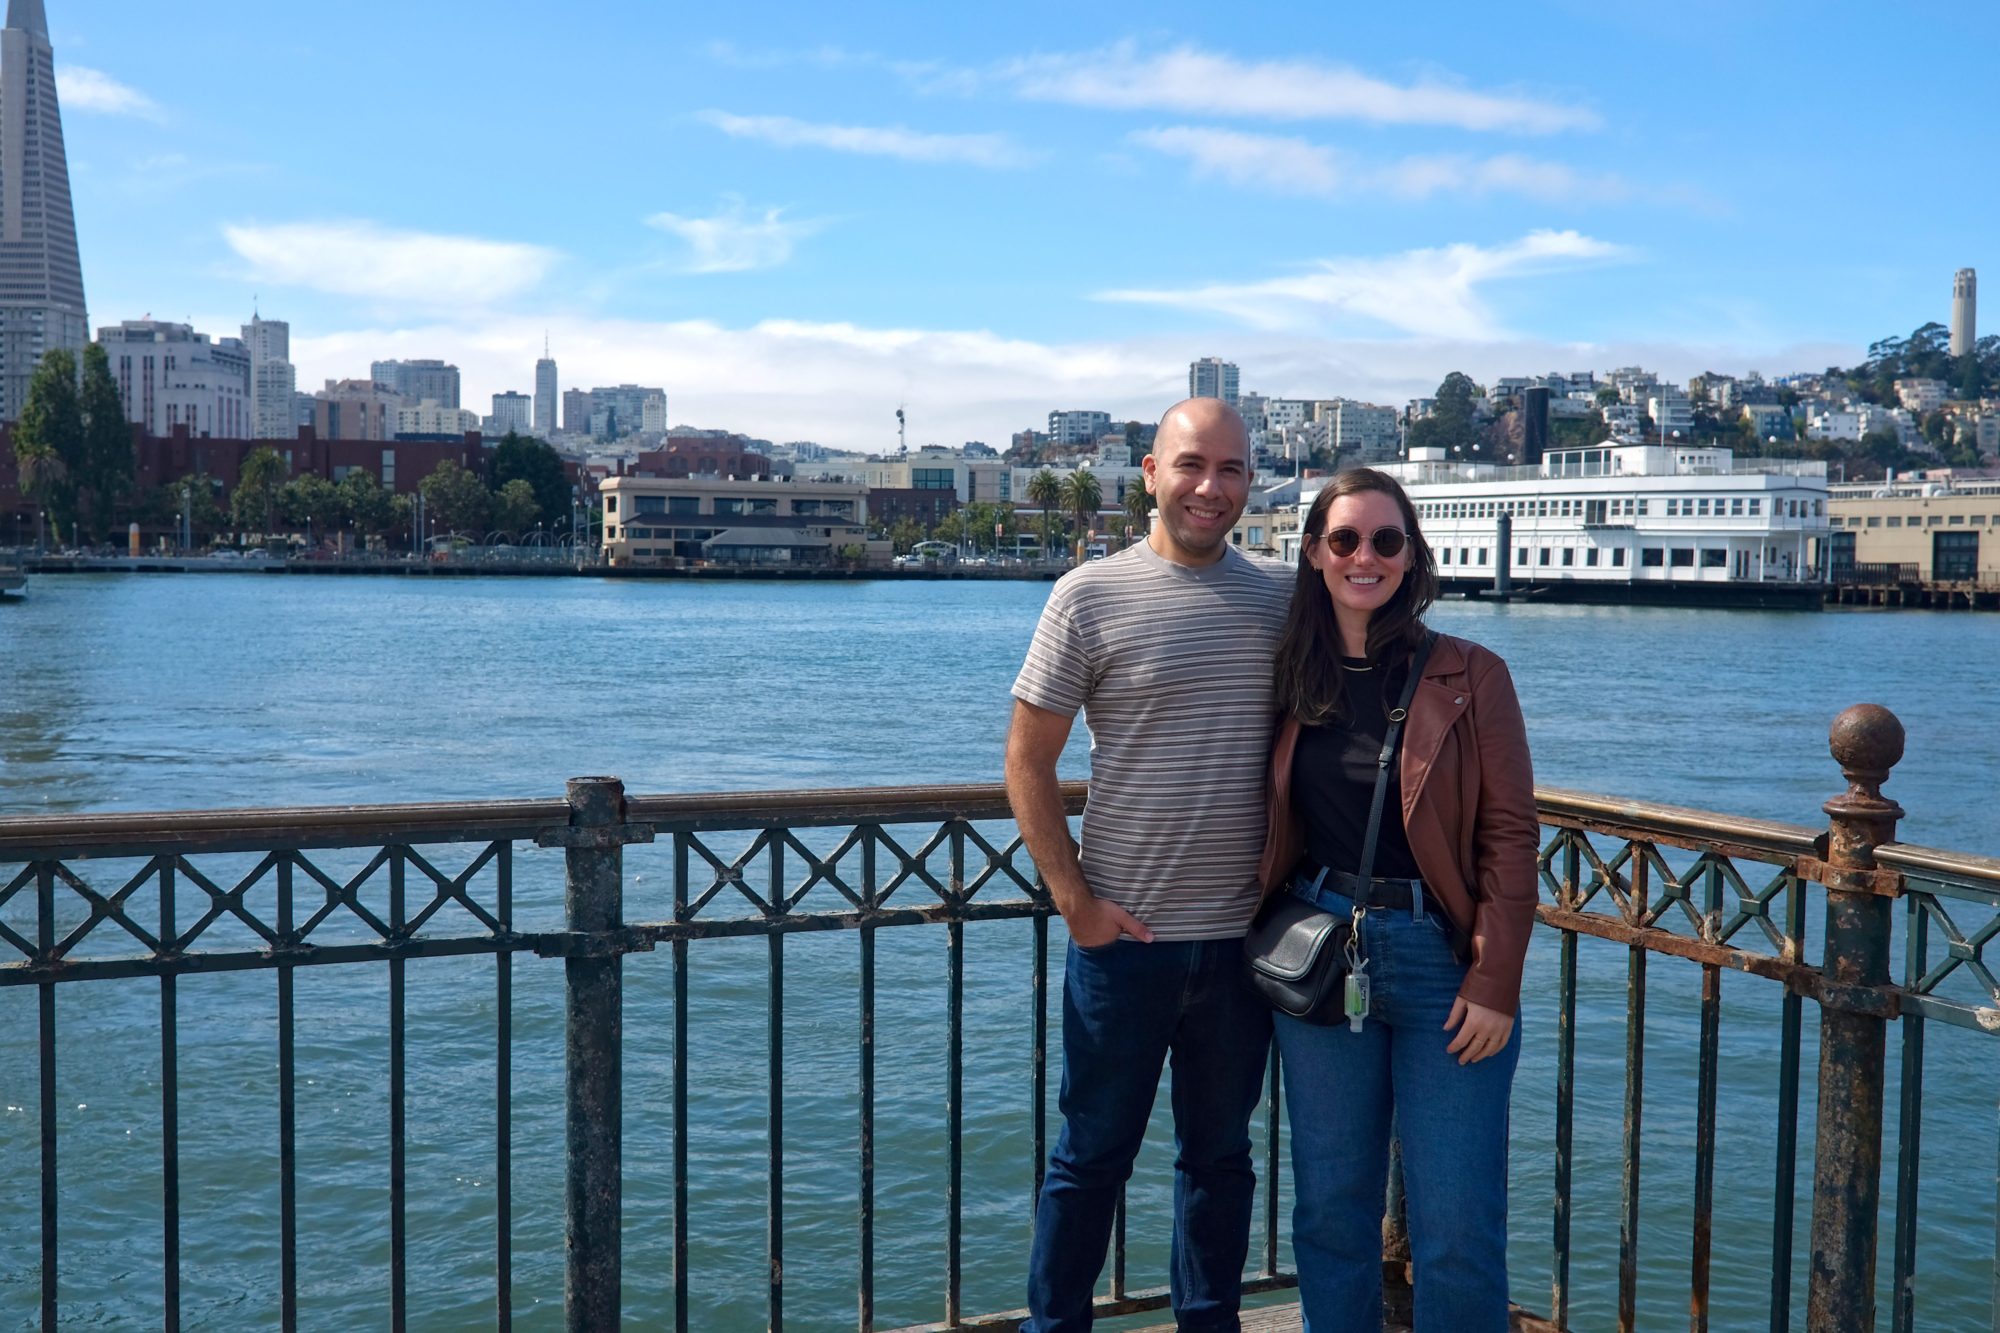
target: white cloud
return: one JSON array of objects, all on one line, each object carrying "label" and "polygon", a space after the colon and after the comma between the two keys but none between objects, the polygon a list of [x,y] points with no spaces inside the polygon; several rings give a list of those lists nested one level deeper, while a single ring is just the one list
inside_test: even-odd
[{"label": "white cloud", "polygon": [[1231,183],[1285,194],[1332,195],[1346,180],[1333,150],[1298,138],[1194,127],[1180,126],[1133,132],[1131,141],[1166,154],[1188,159],[1197,178],[1219,178]]},{"label": "white cloud", "polygon": [[547,329],[566,384],[633,382],[666,386],[673,423],[728,428],[775,440],[810,439],[842,449],[894,449],[896,403],[908,406],[912,444],[979,439],[1003,448],[1012,431],[1044,423],[1051,405],[1082,402],[1124,418],[1152,419],[1185,392],[1187,363],[1198,356],[1222,355],[1242,365],[1245,387],[1280,396],[1348,396],[1391,405],[1431,393],[1446,373],[1457,368],[1488,384],[1498,375],[1643,364],[1679,381],[1698,371],[1850,364],[1862,356],[1860,347],[1780,345],[1757,341],[1568,343],[1539,339],[1476,341],[1457,336],[1360,339],[1284,333],[1219,334],[1196,329],[1056,343],[1006,337],[989,331],[882,327],[783,320],[734,327],[709,321],[664,322],[499,314],[470,319],[304,335],[295,321],[293,349],[302,385],[359,374],[377,357],[444,356],[462,367],[468,402],[483,402],[491,392],[527,387]]},{"label": "white cloud", "polygon": [[82,66],[64,64],[57,67],[58,100],[64,109],[155,119],[160,115],[160,107],[146,94],[102,71]]},{"label": "white cloud", "polygon": [[1511,153],[1484,158],[1455,155],[1419,156],[1402,159],[1375,172],[1374,177],[1387,191],[1404,197],[1422,199],[1440,193],[1509,193],[1552,202],[1583,199],[1616,200],[1630,196],[1631,186],[1615,174],[1581,172],[1565,164]]},{"label": "white cloud", "polygon": [[996,77],[1025,99],[1120,110],[1160,110],[1274,120],[1355,120],[1376,124],[1448,126],[1466,130],[1542,133],[1595,128],[1602,122],[1593,110],[1523,93],[1479,91],[1434,77],[1399,84],[1341,65],[1309,58],[1249,61],[1188,46],[1148,55],[1128,41],[1097,51],[1035,55],[1001,64]]},{"label": "white cloud", "polygon": [[1209,284],[1192,288],[1108,291],[1097,294],[1100,300],[1155,305],[1222,315],[1254,328],[1306,330],[1359,321],[1422,337],[1474,342],[1499,340],[1508,336],[1483,298],[1482,288],[1492,282],[1617,258],[1625,252],[1618,246],[1571,231],[1539,230],[1502,246],[1486,247],[1463,243],[1378,257],[1321,260],[1305,273],[1255,282]]},{"label": "white cloud", "polygon": [[647,225],[682,238],[693,252],[686,271],[700,273],[749,271],[779,266],[788,261],[798,241],[819,231],[826,223],[817,219],[784,219],[780,208],[765,209],[759,216],[751,214],[740,199],[730,198],[718,213],[698,219],[663,211],[646,218]]},{"label": "white cloud", "polygon": [[1295,137],[1185,126],[1135,131],[1129,141],[1190,162],[1196,178],[1215,178],[1272,193],[1328,197],[1341,194],[1382,193],[1418,201],[1440,194],[1479,195],[1494,193],[1516,194],[1546,202],[1604,201],[1628,198],[1631,187],[1617,175],[1582,172],[1562,163],[1515,154],[1480,157],[1465,155],[1411,156],[1380,164],[1359,163],[1329,147]]},{"label": "white cloud", "polygon": [[880,127],[854,126],[809,122],[783,116],[743,116],[710,109],[698,114],[701,120],[731,137],[756,140],[782,147],[813,147],[860,155],[883,156],[928,163],[954,163],[989,168],[1008,168],[1026,165],[1036,158],[1002,134],[946,134],[922,132],[898,126]]},{"label": "white cloud", "polygon": [[224,225],[225,238],[256,280],[374,301],[397,309],[488,307],[537,287],[560,256],[541,246],[471,237],[398,230],[363,221],[324,221],[270,225]]}]

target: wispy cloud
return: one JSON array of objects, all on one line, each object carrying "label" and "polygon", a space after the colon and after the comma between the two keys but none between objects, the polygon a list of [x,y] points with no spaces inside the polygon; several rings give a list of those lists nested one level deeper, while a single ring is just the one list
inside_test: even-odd
[{"label": "wispy cloud", "polygon": [[1633,193],[1630,184],[1617,174],[1580,171],[1562,163],[1514,154],[1504,154],[1483,158],[1461,155],[1414,156],[1391,163],[1372,174],[1385,190],[1403,197],[1421,199],[1442,193],[1510,193],[1551,202],[1586,199],[1620,200]]},{"label": "wispy cloud", "polygon": [[824,219],[785,219],[781,208],[770,208],[754,214],[739,198],[727,198],[719,212],[707,217],[690,217],[664,211],[646,218],[647,225],[685,240],[692,255],[685,271],[699,273],[738,272],[772,268],[788,262],[798,241],[819,231],[826,225]]},{"label": "wispy cloud", "polygon": [[948,134],[921,132],[898,126],[872,127],[809,122],[783,116],[741,116],[713,109],[699,113],[700,120],[732,137],[756,140],[782,147],[813,147],[853,154],[889,157],[918,162],[962,164],[994,169],[1020,167],[1037,159],[1004,134]]},{"label": "wispy cloud", "polygon": [[102,71],[83,66],[64,64],[57,67],[57,88],[59,100],[64,109],[115,115],[125,115],[157,120],[162,112],[159,105],[148,95]]},{"label": "wispy cloud", "polygon": [[1504,131],[1541,134],[1598,127],[1601,118],[1592,109],[1522,92],[1483,91],[1433,76],[1399,84],[1343,65],[1310,58],[1251,61],[1186,45],[1165,52],[1145,53],[1129,40],[1097,51],[1032,55],[1001,64],[994,76],[1024,99],[1120,110],[1159,110],[1282,121],[1354,120],[1373,124],[1446,126],[1472,131]]},{"label": "wispy cloud", "polygon": [[1128,140],[1163,154],[1188,160],[1197,178],[1215,178],[1277,194],[1332,196],[1343,193],[1374,192],[1417,201],[1441,194],[1515,194],[1547,202],[1608,201],[1631,195],[1631,186],[1617,174],[1580,171],[1566,164],[1517,154],[1412,156],[1377,164],[1357,161],[1333,148],[1296,137],[1186,126],[1135,131]]},{"label": "wispy cloud", "polygon": [[841,68],[858,64],[876,64],[879,58],[869,53],[859,52],[831,44],[799,49],[765,48],[745,48],[725,40],[708,42],[702,50],[711,62],[728,68],[761,70],[797,67]]},{"label": "wispy cloud", "polygon": [[1385,256],[1321,260],[1301,274],[1248,283],[1217,283],[1178,289],[1130,289],[1099,292],[1096,299],[1154,305],[1223,315],[1252,327],[1270,330],[1309,330],[1356,319],[1416,336],[1486,342],[1509,336],[1484,299],[1487,284],[1623,257],[1623,247],[1572,231],[1537,230],[1512,243],[1491,247],[1463,243]]},{"label": "wispy cloud", "polygon": [[373,301],[392,308],[484,308],[537,287],[560,256],[541,246],[473,237],[390,229],[368,221],[318,221],[272,225],[236,224],[223,226],[226,241],[258,280]]},{"label": "wispy cloud", "polygon": [[1346,180],[1333,150],[1299,138],[1196,127],[1179,126],[1133,132],[1130,141],[1159,152],[1189,160],[1197,177],[1222,179],[1230,183],[1287,194],[1332,195]]}]

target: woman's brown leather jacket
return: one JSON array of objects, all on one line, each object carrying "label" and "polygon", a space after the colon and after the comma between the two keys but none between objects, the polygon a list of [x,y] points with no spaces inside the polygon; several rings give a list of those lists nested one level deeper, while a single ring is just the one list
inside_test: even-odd
[{"label": "woman's brown leather jacket", "polygon": [[[1523,719],[1508,669],[1500,656],[1470,641],[1439,634],[1412,701],[1401,744],[1400,792],[1408,841],[1423,879],[1471,947],[1470,967],[1458,993],[1469,1002],[1510,1015],[1517,1011],[1523,963],[1537,904],[1539,834],[1530,756]],[[1303,841],[1290,800],[1290,778],[1301,723],[1289,716],[1281,721],[1274,741],[1269,780],[1269,824],[1259,875],[1265,894],[1274,891],[1302,856]]]}]

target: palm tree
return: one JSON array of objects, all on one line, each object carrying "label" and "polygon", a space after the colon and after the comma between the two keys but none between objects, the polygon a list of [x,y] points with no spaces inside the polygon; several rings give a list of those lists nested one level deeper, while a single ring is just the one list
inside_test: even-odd
[{"label": "palm tree", "polygon": [[1027,500],[1041,509],[1042,547],[1045,558],[1052,549],[1051,525],[1064,501],[1065,491],[1061,479],[1050,469],[1042,468],[1030,478],[1026,488]]},{"label": "palm tree", "polygon": [[1076,520],[1078,552],[1077,559],[1082,560],[1082,546],[1087,537],[1102,500],[1102,489],[1098,478],[1088,468],[1077,468],[1062,482],[1062,499],[1065,506]]},{"label": "palm tree", "polygon": [[1134,541],[1142,539],[1146,532],[1149,515],[1154,507],[1153,496],[1140,484],[1133,484],[1126,489],[1123,505],[1128,525],[1128,531]]}]

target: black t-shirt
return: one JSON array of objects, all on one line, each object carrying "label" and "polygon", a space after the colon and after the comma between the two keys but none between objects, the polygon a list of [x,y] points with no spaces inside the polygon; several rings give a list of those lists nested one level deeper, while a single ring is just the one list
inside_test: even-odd
[{"label": "black t-shirt", "polygon": [[[1307,859],[1335,870],[1353,873],[1358,871],[1377,774],[1377,762],[1387,728],[1388,692],[1392,682],[1383,678],[1391,674],[1362,660],[1342,657],[1347,717],[1341,722],[1302,728],[1293,761],[1292,802],[1299,814]],[[1401,738],[1391,759],[1373,876],[1388,878],[1421,877],[1407,840],[1400,791]]]}]

